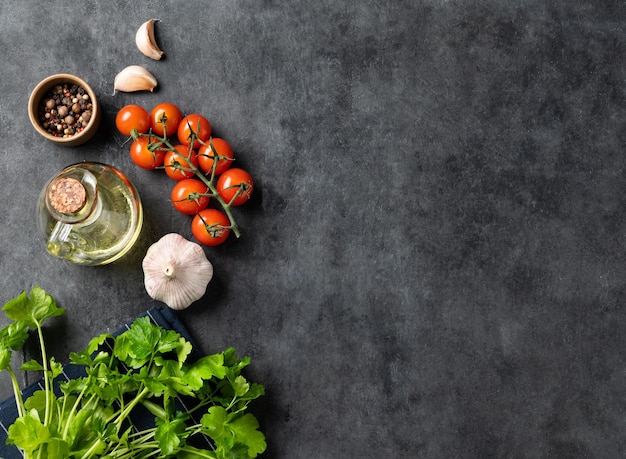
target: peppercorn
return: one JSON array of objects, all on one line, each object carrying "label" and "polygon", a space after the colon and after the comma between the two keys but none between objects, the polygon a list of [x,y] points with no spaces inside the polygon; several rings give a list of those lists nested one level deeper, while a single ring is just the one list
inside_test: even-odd
[{"label": "peppercorn", "polygon": [[71,85],[66,84],[54,86],[43,98],[39,110],[39,119],[42,126],[46,131],[52,135],[57,136],[69,137],[83,130],[88,124],[91,118],[93,106],[92,102],[89,96],[83,88],[74,84]]}]

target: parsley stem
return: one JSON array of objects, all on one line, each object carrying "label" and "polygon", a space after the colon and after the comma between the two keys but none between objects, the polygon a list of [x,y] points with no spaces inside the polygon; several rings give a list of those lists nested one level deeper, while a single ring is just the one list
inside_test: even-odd
[{"label": "parsley stem", "polygon": [[138,395],[120,412],[115,424],[118,431],[121,427],[122,423],[134,408],[138,404],[142,401],[142,399],[150,393],[149,389],[144,387]]},{"label": "parsley stem", "polygon": [[51,388],[51,377],[49,371],[46,351],[42,328],[39,321],[35,321],[36,326],[40,345],[44,377],[45,395],[45,406],[44,425],[48,425],[50,421],[51,411],[51,400],[50,396]]},{"label": "parsley stem", "polygon": [[203,450],[191,449],[186,447],[182,447],[179,451],[192,453],[194,456],[192,457],[204,458],[215,459],[217,456],[212,452],[207,450]]},{"label": "parsley stem", "polygon": [[63,433],[63,439],[67,439],[68,434],[70,426],[71,426],[71,422],[78,411],[78,408],[82,399],[87,388],[87,384],[85,384],[79,395],[78,395],[74,404],[66,421],[65,427]]},{"label": "parsley stem", "polygon": [[141,437],[141,442],[139,443],[144,443],[145,438],[150,438],[154,436],[154,432],[156,431],[156,427],[152,427],[154,428],[149,428],[139,432],[130,433],[128,436],[129,439],[133,439],[133,441],[137,441],[136,439],[137,437]]},{"label": "parsley stem", "polygon": [[81,457],[81,459],[87,459],[91,457],[95,452],[99,446],[103,443],[101,439],[96,439],[96,440],[92,445]]},{"label": "parsley stem", "polygon": [[25,408],[24,409],[24,404],[22,396],[16,376],[14,372],[9,365],[6,369],[10,376],[11,381],[14,394],[19,417],[23,417]]}]

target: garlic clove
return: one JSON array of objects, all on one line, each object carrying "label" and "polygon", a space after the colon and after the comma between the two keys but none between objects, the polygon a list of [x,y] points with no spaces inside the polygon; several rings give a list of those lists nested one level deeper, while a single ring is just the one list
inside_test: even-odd
[{"label": "garlic clove", "polygon": [[118,90],[124,92],[131,92],[145,90],[152,92],[157,85],[157,80],[148,70],[141,66],[137,65],[130,65],[117,74],[114,81],[114,90]]},{"label": "garlic clove", "polygon": [[178,310],[186,308],[204,296],[207,286],[213,276],[213,267],[207,258],[201,246],[175,233],[171,233],[164,236],[149,248],[142,263],[146,291],[153,299],[164,302],[170,308]]},{"label": "garlic clove", "polygon": [[157,46],[154,34],[154,26],[155,20],[151,19],[141,25],[136,32],[135,41],[138,49],[146,56],[155,60],[160,60],[164,52]]}]

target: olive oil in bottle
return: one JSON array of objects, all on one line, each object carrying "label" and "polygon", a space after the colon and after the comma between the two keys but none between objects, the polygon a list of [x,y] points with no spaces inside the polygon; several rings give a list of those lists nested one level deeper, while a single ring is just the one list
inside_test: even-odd
[{"label": "olive oil in bottle", "polygon": [[45,239],[47,251],[54,256],[80,265],[100,265],[113,262],[127,253],[139,237],[143,221],[143,212],[139,194],[128,178],[115,168],[104,164],[93,162],[82,162],[66,168],[50,180],[43,189],[39,198],[37,209],[39,228]]}]

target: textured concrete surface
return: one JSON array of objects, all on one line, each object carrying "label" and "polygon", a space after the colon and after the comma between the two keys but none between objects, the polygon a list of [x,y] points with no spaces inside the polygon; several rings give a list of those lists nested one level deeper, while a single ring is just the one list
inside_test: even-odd
[{"label": "textured concrete surface", "polygon": [[[154,304],[144,292],[140,263],[147,247],[168,231],[190,237],[189,218],[176,214],[168,202],[170,183],[164,175],[139,170],[131,164],[123,138],[112,127],[116,110],[130,102],[150,107],[166,99],[211,119],[215,134],[232,142],[241,164],[255,176],[259,188],[252,202],[236,211],[244,236],[207,252],[217,273],[205,298],[179,315],[207,353],[231,346],[253,359],[248,376],[266,385],[267,395],[256,407],[272,458],[488,458],[614,458],[626,456],[626,318],[623,305],[626,288],[625,64],[626,9],[622,1],[332,1],[45,2],[6,0],[0,13],[2,64],[0,68],[0,185],[2,225],[0,296],[3,302],[36,284],[48,289],[69,312],[49,327],[53,353],[60,359],[85,345],[92,335],[115,328]],[[98,268],[76,267],[47,256],[37,235],[34,217],[35,198],[46,179],[66,165],[81,160],[100,160],[122,169],[138,187],[144,201],[147,222],[136,250],[116,264]],[[39,80],[58,71],[80,74],[95,88],[106,111],[99,134],[87,145],[71,150],[55,147],[35,135],[25,112],[29,93]],[[156,93],[113,94],[113,76],[128,64],[144,64],[160,81]],[[134,48],[135,29],[150,17],[158,18],[157,39],[167,55],[162,62],[149,61]],[[0,394],[10,396],[7,377],[1,376]]]}]

